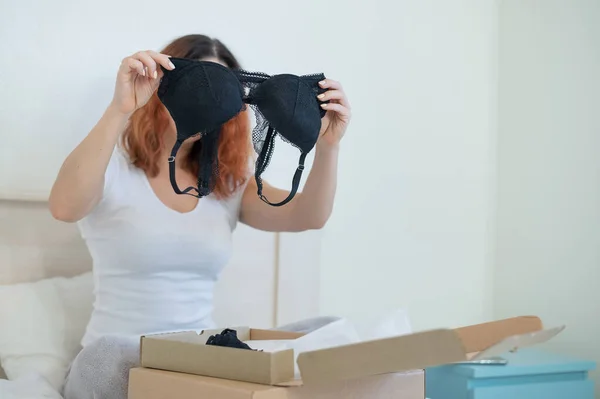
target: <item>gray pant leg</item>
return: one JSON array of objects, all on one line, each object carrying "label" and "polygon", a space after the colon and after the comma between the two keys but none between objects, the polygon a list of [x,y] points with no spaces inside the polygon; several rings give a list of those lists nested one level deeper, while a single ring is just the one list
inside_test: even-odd
[{"label": "gray pant leg", "polygon": [[139,339],[114,336],[101,338],[87,346],[78,354],[72,364],[63,389],[64,399],[127,399],[127,391],[129,375],[129,370],[139,364]]}]

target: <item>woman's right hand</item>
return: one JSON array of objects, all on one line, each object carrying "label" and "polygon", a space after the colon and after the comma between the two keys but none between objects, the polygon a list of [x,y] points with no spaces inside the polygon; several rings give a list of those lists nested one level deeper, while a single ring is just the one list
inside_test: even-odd
[{"label": "woman's right hand", "polygon": [[169,59],[169,56],[153,51],[149,50],[138,52],[123,59],[118,71],[112,105],[120,112],[124,114],[130,114],[145,105],[158,87],[163,73],[160,67],[161,65],[168,70],[176,68]]}]

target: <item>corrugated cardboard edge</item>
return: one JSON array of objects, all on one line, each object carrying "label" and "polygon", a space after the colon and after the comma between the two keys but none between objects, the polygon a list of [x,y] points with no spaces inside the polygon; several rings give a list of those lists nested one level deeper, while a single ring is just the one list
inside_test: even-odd
[{"label": "corrugated cardboard edge", "polygon": [[476,360],[488,358],[501,355],[510,351],[515,351],[519,349],[540,344],[548,341],[553,338],[564,330],[566,326],[562,325],[554,328],[524,334],[516,335],[506,338],[472,357],[471,360]]},{"label": "corrugated cardboard edge", "polygon": [[[211,335],[220,333],[225,329],[206,329],[199,332],[193,330],[159,333],[142,335],[140,338],[140,356],[144,339],[148,338],[152,339],[155,338],[169,340],[177,340],[183,336],[193,336],[196,343],[205,343]],[[236,330],[238,337],[242,340],[246,340],[250,338],[250,333],[251,329],[248,327],[232,327],[232,329]]]},{"label": "corrugated cardboard edge", "polygon": [[374,375],[415,370],[433,366],[466,360],[466,352],[461,340],[453,330],[445,329],[439,329],[412,334],[371,341],[314,351],[300,353],[297,361],[301,376],[304,384],[319,384],[339,380],[357,378]]},{"label": "corrugated cardboard edge", "polygon": [[272,353],[271,360],[271,368],[270,385],[276,385],[283,382],[293,380],[295,372],[294,353],[293,349],[289,349]]},{"label": "corrugated cardboard edge", "polygon": [[543,326],[539,317],[535,316],[521,316],[458,328],[454,330],[458,335],[463,343],[467,353],[471,353],[480,352],[491,347],[506,338],[512,336],[530,333],[542,330]]}]

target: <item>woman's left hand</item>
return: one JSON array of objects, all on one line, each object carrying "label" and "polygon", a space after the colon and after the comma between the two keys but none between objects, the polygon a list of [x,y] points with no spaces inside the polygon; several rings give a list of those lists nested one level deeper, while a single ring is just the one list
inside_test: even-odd
[{"label": "woman's left hand", "polygon": [[326,79],[318,83],[323,88],[328,90],[317,97],[321,102],[329,101],[329,103],[324,103],[320,106],[327,111],[325,116],[322,119],[322,123],[319,138],[317,142],[317,146],[330,148],[334,148],[338,145],[345,133],[351,118],[351,108],[348,100],[342,86],[339,82],[330,79]]}]

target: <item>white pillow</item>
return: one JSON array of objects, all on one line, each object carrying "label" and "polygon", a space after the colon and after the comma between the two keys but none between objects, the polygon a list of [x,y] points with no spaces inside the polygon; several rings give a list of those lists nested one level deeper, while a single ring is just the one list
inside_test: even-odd
[{"label": "white pillow", "polygon": [[55,389],[60,390],[71,362],[80,349],[80,342],[91,314],[93,301],[93,282],[91,272],[72,278],[52,278],[30,283],[0,286],[0,363],[10,381],[32,374],[37,373],[46,378]]},{"label": "white pillow", "polygon": [[4,380],[0,380],[0,398],[5,399],[62,399],[60,393],[55,389],[42,377],[37,374],[33,373],[17,380],[12,380],[8,381]]}]

